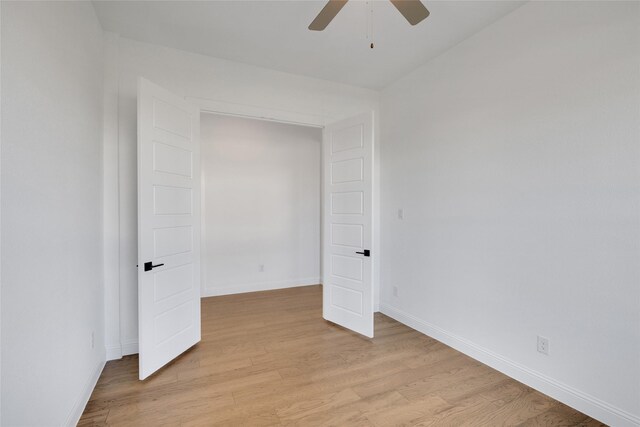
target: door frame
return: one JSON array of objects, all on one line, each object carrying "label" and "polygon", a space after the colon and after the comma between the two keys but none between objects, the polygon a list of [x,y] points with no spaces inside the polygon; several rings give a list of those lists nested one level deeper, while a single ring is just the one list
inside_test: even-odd
[{"label": "door frame", "polygon": [[[380,237],[380,174],[379,113],[378,109],[353,111],[341,116],[312,114],[281,109],[221,101],[204,98],[187,96],[185,100],[200,107],[200,114],[207,113],[232,116],[319,128],[324,128],[326,124],[332,123],[361,113],[369,112],[373,114],[374,127],[373,168],[373,208],[372,229],[373,235],[371,251],[373,276],[372,280],[374,296],[374,313],[379,312],[380,298],[380,256],[381,252]],[[205,232],[206,223],[204,225],[205,187],[203,169],[201,167],[201,233]],[[206,271],[205,262],[201,262],[201,295],[205,295],[206,283]],[[201,259],[206,259],[206,239],[201,239]],[[323,170],[321,166],[321,209],[324,196]],[[324,254],[321,249],[321,268],[324,263]],[[323,222],[323,212],[321,211],[321,225]],[[321,282],[323,280],[322,271],[320,271]],[[322,150],[326,141],[322,141]],[[321,234],[321,245],[323,239]]]}]

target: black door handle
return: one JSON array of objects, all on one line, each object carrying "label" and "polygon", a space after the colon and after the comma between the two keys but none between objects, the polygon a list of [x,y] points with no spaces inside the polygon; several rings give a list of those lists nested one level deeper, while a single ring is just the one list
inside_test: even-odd
[{"label": "black door handle", "polygon": [[163,263],[155,265],[152,264],[152,262],[145,262],[144,265],[144,271],[148,271],[152,270],[152,269],[157,267],[164,266],[164,264]]},{"label": "black door handle", "polygon": [[370,250],[366,249],[361,252],[355,252],[355,253],[364,255],[365,257],[369,257],[370,255]]}]

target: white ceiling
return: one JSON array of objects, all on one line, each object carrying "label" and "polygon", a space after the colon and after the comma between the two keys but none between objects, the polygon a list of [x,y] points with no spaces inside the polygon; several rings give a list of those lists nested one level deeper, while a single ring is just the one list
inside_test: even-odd
[{"label": "white ceiling", "polygon": [[[423,1],[432,14],[427,19],[412,28],[390,2],[385,0],[370,2],[351,0],[323,32],[308,31],[307,27],[326,2],[313,0],[281,1],[237,1],[94,1],[98,17],[104,29],[132,39],[302,75],[374,89],[382,88],[520,6],[524,1]],[[367,16],[371,13],[373,7],[373,33],[374,49],[369,48]]]}]

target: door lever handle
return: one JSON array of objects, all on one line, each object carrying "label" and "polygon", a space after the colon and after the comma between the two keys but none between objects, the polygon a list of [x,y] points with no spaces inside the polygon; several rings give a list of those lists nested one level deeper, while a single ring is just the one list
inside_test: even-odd
[{"label": "door lever handle", "polygon": [[145,262],[144,265],[144,271],[148,271],[152,270],[152,269],[157,267],[164,266],[164,264],[163,263],[155,265],[152,264],[152,262]]},{"label": "door lever handle", "polygon": [[361,254],[365,256],[365,257],[369,257],[370,255],[370,250],[366,249],[361,252],[356,251],[355,253],[357,254]]}]

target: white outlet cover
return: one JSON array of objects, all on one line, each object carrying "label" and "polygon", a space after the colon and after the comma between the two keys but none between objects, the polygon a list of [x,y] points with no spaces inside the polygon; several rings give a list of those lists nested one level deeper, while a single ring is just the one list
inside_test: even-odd
[{"label": "white outlet cover", "polygon": [[545,337],[541,336],[537,336],[537,351],[543,354],[548,355],[549,353],[549,339]]}]

